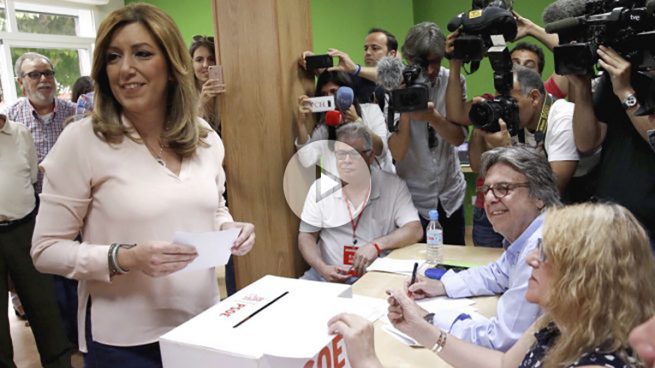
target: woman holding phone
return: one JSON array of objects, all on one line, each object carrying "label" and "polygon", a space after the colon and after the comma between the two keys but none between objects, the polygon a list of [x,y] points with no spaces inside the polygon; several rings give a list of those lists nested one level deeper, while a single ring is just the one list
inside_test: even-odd
[{"label": "woman holding phone", "polygon": [[214,36],[195,35],[189,49],[193,62],[194,77],[197,89],[200,97],[198,106],[199,116],[209,122],[213,129],[220,134],[221,127],[219,114],[217,109],[215,97],[225,92],[226,88],[223,80],[222,67],[216,64]]}]

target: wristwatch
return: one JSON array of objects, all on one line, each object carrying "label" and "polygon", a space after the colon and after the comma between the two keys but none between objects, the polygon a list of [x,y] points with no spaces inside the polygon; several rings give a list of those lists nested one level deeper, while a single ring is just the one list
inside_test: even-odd
[{"label": "wristwatch", "polygon": [[627,110],[631,108],[636,106],[638,102],[636,97],[635,94],[631,94],[622,102],[622,106],[623,106],[625,110]]},{"label": "wristwatch", "polygon": [[433,325],[435,314],[436,313],[428,313],[423,317],[425,321],[426,321],[430,324]]}]

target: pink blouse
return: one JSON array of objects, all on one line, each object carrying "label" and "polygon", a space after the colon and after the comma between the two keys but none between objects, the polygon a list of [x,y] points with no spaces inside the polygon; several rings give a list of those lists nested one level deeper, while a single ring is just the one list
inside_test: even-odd
[{"label": "pink blouse", "polygon": [[[200,232],[218,230],[223,223],[232,221],[223,197],[225,176],[222,166],[224,148],[217,134],[212,130],[206,139],[208,147],[199,146],[193,156],[183,159],[179,176],[159,164],[145,146],[126,138],[120,144],[109,145],[94,134],[90,117],[68,125],[40,166],[45,172],[44,185],[33,238],[32,255],[36,266],[41,272],[57,274],[80,280],[78,311],[79,346],[85,352],[85,312],[90,299],[93,341],[116,346],[132,346],[155,342],[163,334],[218,302],[218,289],[213,269],[175,274],[154,278],[137,271],[109,278],[108,250],[111,243],[137,243],[149,241],[172,241],[175,231]],[[74,241],[80,233],[84,242]],[[197,122],[209,128],[204,119]]]}]

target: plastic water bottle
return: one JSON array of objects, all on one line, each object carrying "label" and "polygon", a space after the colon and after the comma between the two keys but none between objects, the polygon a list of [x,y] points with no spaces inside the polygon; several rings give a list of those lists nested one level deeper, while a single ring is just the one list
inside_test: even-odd
[{"label": "plastic water bottle", "polygon": [[438,220],[439,216],[438,212],[435,208],[429,211],[429,217],[430,221],[426,229],[426,240],[427,244],[426,253],[426,262],[431,265],[434,266],[441,264],[443,260],[443,230]]}]

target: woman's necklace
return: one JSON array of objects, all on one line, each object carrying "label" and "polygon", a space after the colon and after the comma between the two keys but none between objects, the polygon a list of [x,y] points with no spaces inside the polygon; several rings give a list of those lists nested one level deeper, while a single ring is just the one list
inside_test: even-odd
[{"label": "woman's necklace", "polygon": [[162,144],[160,139],[159,141],[158,139],[159,148],[160,148],[158,153],[155,153],[155,150],[151,148],[149,144],[148,143],[147,139],[143,138],[143,137],[137,129],[137,134],[138,132],[142,139],[144,144],[148,150],[155,159],[157,163],[166,168],[167,166],[166,162],[163,157],[163,153],[165,148],[169,148],[168,147]]},{"label": "woman's necklace", "polygon": [[163,158],[163,153],[165,146],[159,142],[159,146],[160,148],[159,153],[155,153],[153,149],[149,146],[146,140],[144,140],[144,143],[148,149],[154,157],[157,163],[164,167],[167,167],[166,161]]}]

